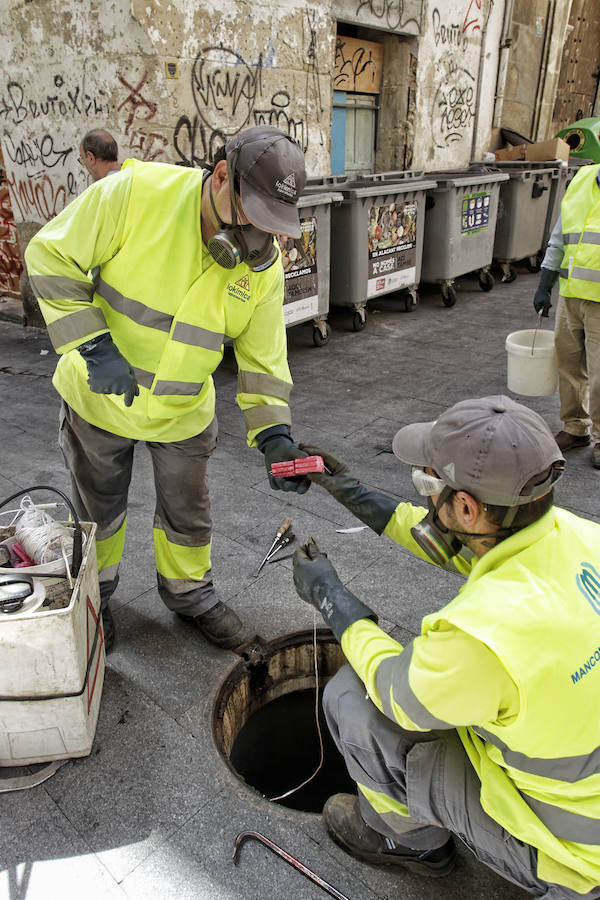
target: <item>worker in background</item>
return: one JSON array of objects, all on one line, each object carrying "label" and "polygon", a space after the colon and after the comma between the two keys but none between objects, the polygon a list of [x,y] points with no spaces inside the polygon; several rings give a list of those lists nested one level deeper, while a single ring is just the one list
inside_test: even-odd
[{"label": "worker in background", "polygon": [[[495,872],[535,895],[550,898],[600,898],[600,525],[553,506],[553,488],[565,468],[563,456],[542,417],[503,395],[459,402],[434,421],[402,427],[393,440],[394,455],[412,466],[415,489],[427,499],[428,509],[397,501],[362,485],[332,455],[322,454],[332,474],[310,476],[377,533],[383,533],[427,561],[465,575],[466,581],[452,601],[422,619],[420,634],[404,647],[378,627],[376,614],[341,583],[332,564],[312,539],[294,554],[294,581],[300,597],[318,609],[338,640],[349,663],[328,683],[323,701],[329,727],[359,794],[330,796],[322,812],[330,836],[350,854],[369,863],[404,867],[423,875],[442,876],[451,871],[454,859],[453,834]],[[301,445],[310,454],[323,451]]]},{"label": "worker in background", "polygon": [[[273,233],[301,236],[297,202],[305,182],[304,156],[298,145],[276,127],[264,126],[243,130],[219,151],[214,168],[201,170],[134,160],[126,160],[120,173],[95,183],[36,234],[27,248],[27,264],[53,344],[60,357],[53,383],[63,399],[59,439],[71,474],[74,498],[80,517],[97,522],[97,552],[105,638],[110,646],[115,625],[107,602],[116,588],[125,534],[128,492],[135,442],[145,441],[152,456],[156,494],[153,536],[159,593],[168,608],[196,626],[207,640],[219,647],[232,648],[242,643],[245,631],[236,613],[218,600],[211,572],[211,518],[206,476],[207,462],[217,442],[213,373],[223,357],[225,337],[231,337],[239,369],[237,399],[245,419],[248,445],[261,449],[268,472],[272,463],[304,456],[291,438],[289,401],[291,387],[283,313],[284,275]],[[311,483],[305,478],[269,478],[272,488],[305,492]]]},{"label": "worker in background", "polygon": [[116,141],[108,131],[101,129],[95,129],[88,132],[84,137],[81,143],[79,160],[95,182],[107,176],[120,171],[121,167],[118,161],[118,147]]},{"label": "worker in background", "polygon": [[551,307],[551,290],[560,275],[559,298],[555,327],[555,346],[558,364],[560,412],[563,428],[555,437],[563,452],[593,443],[591,461],[594,468],[600,468],[600,165],[581,167],[566,190],[561,206],[561,213],[551,234],[542,264],[540,281],[534,297],[534,308],[546,318]]}]

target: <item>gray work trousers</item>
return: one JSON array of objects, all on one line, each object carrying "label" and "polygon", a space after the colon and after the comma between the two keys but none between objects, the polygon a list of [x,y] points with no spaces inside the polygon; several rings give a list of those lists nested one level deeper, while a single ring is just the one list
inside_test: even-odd
[{"label": "gray work trousers", "polygon": [[594,443],[600,442],[600,302],[573,298],[565,298],[560,296],[558,304],[555,328],[555,346],[557,357],[559,377],[560,417],[566,431],[571,434],[581,436],[588,434],[591,425],[591,435]]},{"label": "gray work trousers", "polygon": [[416,849],[429,849],[443,845],[451,832],[461,839],[479,860],[509,881],[546,900],[580,900],[600,897],[600,888],[583,895],[567,888],[542,881],[537,875],[537,849],[516,839],[485,813],[480,802],[480,783],[455,730],[421,733],[405,731],[381,713],[366,695],[364,684],[349,666],[344,666],[329,682],[324,691],[323,705],[328,727],[353,779],[368,788],[386,795],[408,807],[410,817],[400,817],[394,814],[379,815],[359,790],[361,815],[369,826],[400,844]]},{"label": "gray work trousers", "polygon": [[[218,428],[216,417],[203,432],[187,440],[169,443],[145,441],[152,458],[156,499],[154,518],[154,544],[159,595],[171,611],[191,616],[199,615],[216,605],[217,599],[212,580],[210,556],[212,525],[206,473],[208,460],[216,445]],[[73,504],[81,519],[97,522],[96,538],[101,598],[104,607],[117,586],[126,519],[127,503],[136,440],[119,436],[89,423],[63,402],[60,417],[59,442],[67,468],[71,476]]]}]

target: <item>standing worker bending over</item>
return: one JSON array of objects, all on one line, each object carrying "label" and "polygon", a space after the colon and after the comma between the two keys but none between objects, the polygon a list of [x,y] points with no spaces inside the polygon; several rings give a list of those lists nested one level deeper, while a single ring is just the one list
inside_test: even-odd
[{"label": "standing worker bending over", "polygon": [[339,794],[327,800],[323,813],[328,832],[348,853],[373,864],[402,866],[424,875],[443,876],[452,870],[454,833],[491,869],[535,895],[552,899],[600,896],[600,526],[553,506],[553,486],[565,467],[560,450],[541,416],[508,398],[499,396],[459,402],[434,421],[402,427],[393,440],[394,454],[412,466],[416,490],[428,498],[429,510],[396,501],[362,486],[339,461],[323,453],[332,475],[310,475],[378,534],[383,533],[426,560],[469,576],[456,598],[422,620],[420,635],[404,648],[376,625],[376,615],[341,583],[331,563],[312,540],[294,554],[294,579],[299,595],[319,610],[336,635],[350,664],[339,671],[325,689],[324,706],[330,730],[358,787],[358,796]]},{"label": "standing worker bending over", "polygon": [[534,308],[546,318],[551,306],[551,289],[560,275],[560,294],[555,329],[555,346],[558,360],[560,416],[565,428],[555,436],[560,448],[565,451],[590,444],[590,425],[593,446],[591,459],[593,467],[600,468],[600,165],[581,167],[568,187],[561,204],[561,213],[552,232],[542,264],[540,282],[534,298]]},{"label": "standing worker bending over", "polygon": [[[290,438],[290,381],[283,310],[284,275],[272,234],[301,235],[296,203],[305,183],[304,156],[298,145],[277,129],[269,126],[249,128],[228,142],[212,172],[127,159],[121,172],[94,184],[32,238],[26,253],[28,270],[55,348],[61,356],[53,380],[62,400],[61,444],[71,472],[74,496],[80,515],[98,523],[97,550],[105,637],[109,644],[113,627],[107,601],[116,588],[125,534],[127,502],[135,442],[145,440],[152,456],[156,494],[154,542],[159,594],[168,607],[193,623],[209,641],[221,647],[235,647],[243,640],[243,627],[237,615],[217,599],[211,575],[211,521],[206,476],[207,461],[216,444],[215,392],[212,374],[222,360],[225,336],[232,338],[239,369],[237,399],[245,417],[248,445],[260,447],[267,464],[304,455]],[[274,489],[305,491],[310,483],[305,479],[270,479]]]}]

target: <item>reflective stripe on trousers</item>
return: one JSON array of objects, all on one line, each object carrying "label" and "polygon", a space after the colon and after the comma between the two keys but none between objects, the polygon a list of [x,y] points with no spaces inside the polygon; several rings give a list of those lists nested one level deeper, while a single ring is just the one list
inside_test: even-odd
[{"label": "reflective stripe on trousers", "polygon": [[546,900],[588,900],[600,898],[600,888],[583,895],[562,886],[549,884],[537,877],[537,854],[534,848],[516,839],[483,811],[480,801],[480,783],[455,730],[422,733],[406,731],[382,714],[365,695],[365,687],[350,666],[345,666],[326,684],[323,706],[329,729],[351,775],[368,792],[359,791],[362,818],[369,826],[399,843],[419,849],[440,846],[450,831],[462,840],[478,859],[507,880]]},{"label": "reflective stripe on trousers", "polygon": [[[208,460],[216,445],[218,426],[216,419],[199,435],[184,441],[170,443],[146,442],[153,463],[156,503],[153,526],[155,556],[159,594],[170,610],[196,616],[211,608],[216,601],[212,580],[210,551],[212,528],[206,472]],[[71,477],[73,501],[79,516],[97,522],[97,547],[99,575],[104,603],[116,587],[125,534],[127,501],[136,441],[113,434],[90,424],[63,402],[61,412],[59,442]]]}]

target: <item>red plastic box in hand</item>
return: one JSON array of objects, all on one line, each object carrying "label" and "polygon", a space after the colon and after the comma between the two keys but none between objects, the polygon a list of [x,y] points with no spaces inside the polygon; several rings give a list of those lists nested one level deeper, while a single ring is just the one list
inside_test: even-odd
[{"label": "red plastic box in hand", "polygon": [[313,473],[323,473],[325,470],[323,458],[320,456],[310,456],[271,464],[271,475],[275,477],[291,477]]}]

